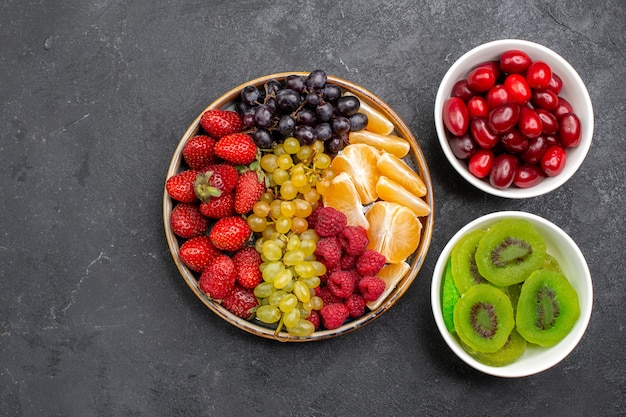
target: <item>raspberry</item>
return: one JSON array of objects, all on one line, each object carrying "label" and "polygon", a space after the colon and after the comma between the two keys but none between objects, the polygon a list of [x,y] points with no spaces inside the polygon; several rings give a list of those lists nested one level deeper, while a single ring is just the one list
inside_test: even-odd
[{"label": "raspberry", "polygon": [[329,288],[326,286],[322,287],[317,287],[316,290],[316,295],[320,297],[323,301],[324,305],[328,305],[333,304],[340,303],[342,302],[341,298],[337,297],[333,295]]},{"label": "raspberry", "polygon": [[357,259],[358,259],[358,256],[348,255],[349,254],[345,254],[341,257],[339,265],[342,270],[347,270],[355,268]]},{"label": "raspberry", "polygon": [[316,245],[315,254],[324,259],[320,260],[328,269],[333,267],[337,265],[341,257],[341,246],[339,241],[337,237],[333,236],[329,237],[321,238]]},{"label": "raspberry", "polygon": [[351,273],[346,271],[336,271],[330,275],[328,280],[327,285],[331,293],[335,296],[341,298],[348,298],[352,293],[354,289],[354,279]]},{"label": "raspberry", "polygon": [[316,310],[311,310],[309,315],[307,318],[307,320],[314,324],[316,330],[320,329],[320,316],[318,311]]},{"label": "raspberry", "polygon": [[323,207],[323,204],[320,200],[319,204],[312,212],[307,218],[308,225],[310,229],[315,229],[316,219],[317,221],[317,216],[319,212]]},{"label": "raspberry", "polygon": [[379,278],[374,276],[366,276],[361,279],[358,285],[361,293],[363,297],[366,301],[374,301],[379,298],[384,291],[386,286],[385,282]]},{"label": "raspberry", "polygon": [[350,317],[355,318],[361,317],[365,313],[366,305],[366,301],[361,294],[353,293],[346,299],[345,304],[348,309]]},{"label": "raspberry", "polygon": [[382,268],[385,264],[386,260],[385,256],[373,250],[365,250],[363,254],[357,259],[356,265],[356,269],[358,273],[362,276],[373,276],[377,274]]},{"label": "raspberry", "polygon": [[325,328],[330,330],[335,329],[341,326],[349,316],[349,312],[347,307],[341,303],[337,303],[333,304],[325,305],[320,312],[323,324]]},{"label": "raspberry", "polygon": [[346,245],[344,249],[347,254],[355,256],[360,255],[364,252],[369,242],[366,229],[361,226],[346,226],[341,234],[345,239]]},{"label": "raspberry", "polygon": [[346,226],[347,224],[347,218],[345,214],[335,208],[329,207],[323,207],[317,211],[315,222],[315,232],[321,237],[337,236]]}]

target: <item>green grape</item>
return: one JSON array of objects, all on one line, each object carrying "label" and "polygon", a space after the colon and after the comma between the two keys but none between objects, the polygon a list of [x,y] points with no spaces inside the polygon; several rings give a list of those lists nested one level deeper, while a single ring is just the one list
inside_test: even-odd
[{"label": "green grape", "polygon": [[266,154],[261,158],[260,163],[261,166],[266,172],[271,173],[278,167],[277,162],[277,156],[274,154]]},{"label": "green grape", "polygon": [[266,229],[267,225],[267,222],[266,217],[261,217],[255,214],[250,214],[252,215],[248,216],[247,221],[248,225],[253,232],[261,232]]},{"label": "green grape", "polygon": [[296,212],[296,204],[292,201],[282,201],[281,204],[280,208],[281,214],[285,216],[286,217],[293,217]]},{"label": "green grape", "polygon": [[301,319],[305,319],[309,317],[311,313],[311,310],[305,309],[303,303],[301,302],[299,302],[297,308],[299,309],[300,313],[300,317]]},{"label": "green grape", "polygon": [[274,290],[274,288],[273,283],[269,282],[262,282],[255,287],[253,291],[255,296],[258,298],[266,298],[270,296]]},{"label": "green grape", "polygon": [[279,309],[283,312],[286,313],[291,311],[295,309],[298,303],[298,300],[297,296],[291,293],[292,294],[286,294],[281,300],[278,305]]},{"label": "green grape", "polygon": [[312,154],[312,150],[310,146],[306,145],[304,145],[300,147],[300,148],[296,154],[296,155],[300,161],[306,161],[310,158]]},{"label": "green grape", "polygon": [[323,276],[325,273],[326,275],[327,270],[326,266],[321,262],[317,261],[312,261],[311,263],[313,267],[315,270],[315,275],[318,276]]},{"label": "green grape", "polygon": [[307,230],[308,228],[308,221],[304,218],[296,216],[292,218],[291,230],[296,233],[301,233]]},{"label": "green grape", "polygon": [[277,161],[278,167],[284,170],[287,170],[293,166],[293,160],[292,158],[288,153],[278,156]]},{"label": "green grape", "polygon": [[270,209],[270,204],[266,201],[260,200],[255,203],[253,207],[253,213],[260,217],[266,217],[269,215]]},{"label": "green grape", "polygon": [[[270,216],[274,219],[278,219],[281,215],[281,206],[282,200],[276,199],[278,200],[273,200],[270,204]],[[275,225],[274,228],[275,230]]]},{"label": "green grape", "polygon": [[292,182],[295,187],[303,187],[308,183],[308,179],[306,175],[304,173],[302,174],[292,174],[292,179],[291,177]]},{"label": "green grape", "polygon": [[309,278],[301,277],[300,279],[302,282],[306,284],[308,288],[312,290],[316,288],[320,285],[321,281],[319,277],[314,275],[315,276],[307,277]]},{"label": "green grape", "polygon": [[[263,237],[259,238],[255,241],[255,246],[254,246],[257,251],[257,252],[262,253],[262,245],[264,241]],[[265,233],[265,230],[264,231]]]},{"label": "green grape", "polygon": [[288,180],[283,183],[282,184],[280,188],[280,194],[282,198],[286,200],[290,200],[294,199],[297,195],[298,192],[296,188],[290,180]]},{"label": "green grape", "polygon": [[282,289],[286,287],[292,280],[293,276],[291,270],[289,269],[285,269],[283,270],[277,274],[273,282],[274,286],[278,289]]},{"label": "green grape", "polygon": [[318,201],[322,197],[319,193],[316,188],[311,187],[308,191],[307,191],[303,193],[302,192],[304,200],[310,203],[314,203]]},{"label": "green grape", "polygon": [[309,217],[312,212],[312,208],[311,204],[307,201],[303,199],[299,198],[295,198],[293,201],[295,208],[294,215],[300,217],[305,218]]},{"label": "green grape", "polygon": [[277,185],[281,186],[290,179],[290,175],[289,172],[284,169],[279,167],[272,173],[273,180],[276,184]]},{"label": "green grape", "polygon": [[[293,281],[293,279],[288,282],[288,284],[282,289],[286,292],[289,293],[293,292],[294,279]],[[292,272],[292,278],[294,275],[293,270]]]},{"label": "green grape", "polygon": [[278,234],[275,229],[274,225],[270,224],[269,224],[267,228],[262,232],[262,238],[266,240],[275,240],[278,236]]},{"label": "green grape", "polygon": [[271,192],[266,192],[261,195],[260,200],[263,201],[267,202],[268,204],[272,202],[270,201],[273,201],[274,197]]},{"label": "green grape", "polygon": [[299,249],[301,244],[301,241],[298,235],[294,234],[289,237],[286,248],[288,251],[291,250]]},{"label": "green grape", "polygon": [[272,240],[268,240],[263,242],[262,247],[262,254],[269,260],[276,261],[282,259],[282,249],[277,241]]},{"label": "green grape", "polygon": [[265,323],[275,323],[279,321],[282,315],[280,311],[276,306],[270,305],[261,305],[256,311],[256,317],[261,321]]},{"label": "green grape", "polygon": [[285,234],[289,232],[291,228],[291,219],[282,215],[277,218],[277,219],[275,223],[276,231],[279,233]]},{"label": "green grape", "polygon": [[294,309],[288,312],[283,314],[283,321],[284,325],[288,328],[296,326],[296,325],[300,319],[300,310],[299,310],[295,308]]},{"label": "green grape", "polygon": [[314,229],[309,229],[301,233],[300,238],[303,240],[310,240],[315,242],[319,241],[319,237],[315,231]]},{"label": "green grape", "polygon": [[306,309],[311,310],[321,310],[324,304],[323,299],[318,296],[312,296],[308,301],[303,303],[303,307]]},{"label": "green grape", "polygon": [[288,295],[285,291],[281,290],[276,290],[268,297],[269,305],[275,306],[277,307],[284,296]]},{"label": "green grape", "polygon": [[293,293],[295,297],[297,297],[298,300],[302,302],[308,302],[311,296],[308,286],[305,283],[300,280],[296,280],[294,283],[293,289]]},{"label": "green grape", "polygon": [[288,325],[287,328],[289,334],[300,337],[309,336],[313,334],[315,330],[313,323],[305,319],[299,319],[295,325],[290,327]]},{"label": "green grape", "polygon": [[286,154],[286,152],[282,143],[280,143],[276,145],[273,150],[275,155],[278,156],[285,154]]},{"label": "green grape", "polygon": [[271,261],[266,263],[265,262],[265,266],[262,271],[262,276],[264,281],[272,283],[275,279],[277,275],[285,269],[285,267],[283,263],[279,261]]},{"label": "green grape", "polygon": [[293,266],[303,261],[305,256],[303,251],[300,249],[295,249],[293,250],[289,250],[285,252],[282,259],[284,264],[289,266]]},{"label": "green grape", "polygon": [[304,194],[309,192],[312,188],[312,184],[307,180],[307,181],[304,185],[297,187],[296,188],[298,192],[304,195]]},{"label": "green grape", "polygon": [[329,167],[331,163],[331,159],[329,155],[322,153],[317,153],[314,157],[314,162],[315,168],[322,169],[324,169]]},{"label": "green grape", "polygon": [[283,147],[286,153],[291,154],[296,154],[300,148],[300,144],[298,140],[294,137],[289,137],[285,139],[283,143]]},{"label": "green grape", "polygon": [[304,251],[305,256],[309,256],[313,254],[316,248],[316,244],[315,241],[306,239],[307,240],[301,240],[300,245],[300,249]]},{"label": "green grape", "polygon": [[313,150],[317,153],[323,153],[325,150],[325,146],[323,141],[320,141],[318,140],[314,142],[312,146]]},{"label": "green grape", "polygon": [[301,251],[303,255],[302,260],[294,265],[294,270],[300,277],[305,278],[312,278],[315,274],[315,270],[312,265],[310,261],[304,261],[304,251]]}]

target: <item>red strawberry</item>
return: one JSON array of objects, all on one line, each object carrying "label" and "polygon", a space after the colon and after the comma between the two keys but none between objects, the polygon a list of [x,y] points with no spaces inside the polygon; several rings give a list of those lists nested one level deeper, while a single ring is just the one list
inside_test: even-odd
[{"label": "red strawberry", "polygon": [[205,131],[212,137],[218,139],[222,138],[224,136],[234,133],[241,132],[243,128],[242,118],[237,112],[218,109],[212,109],[204,112],[200,120],[200,124]]},{"label": "red strawberry", "polygon": [[222,254],[218,249],[214,247],[207,236],[203,235],[189,239],[182,244],[179,251],[181,261],[190,269],[195,272],[202,273],[214,258]]},{"label": "red strawberry", "polygon": [[222,195],[218,197],[211,197],[208,202],[201,202],[199,209],[202,214],[208,218],[217,219],[234,215],[235,214],[234,205],[235,197],[233,192]]},{"label": "red strawberry", "polygon": [[248,165],[256,159],[257,151],[257,147],[250,135],[243,133],[236,133],[225,136],[218,140],[214,149],[217,156],[233,164],[240,165]]},{"label": "red strawberry", "polygon": [[254,205],[265,191],[264,181],[259,179],[257,172],[253,171],[246,171],[240,175],[240,176],[235,189],[235,211],[240,214],[243,214],[251,211]]},{"label": "red strawberry", "polygon": [[241,216],[232,216],[218,220],[213,227],[209,235],[210,238],[213,245],[219,249],[227,251],[237,251],[243,247],[250,237],[252,232],[246,221]]},{"label": "red strawberry", "polygon": [[263,261],[260,254],[256,250],[254,247],[245,247],[237,252],[233,257],[237,272],[237,281],[243,288],[254,288],[263,281],[260,266]]},{"label": "red strawberry", "polygon": [[239,176],[238,172],[234,166],[226,164],[216,164],[208,167],[206,171],[199,174],[198,175],[194,185],[194,189],[197,196],[202,202],[207,202],[213,197],[218,197],[225,193],[230,193],[236,186]]},{"label": "red strawberry", "polygon": [[197,135],[190,138],[184,146],[182,152],[183,157],[188,166],[192,169],[200,171],[206,169],[208,166],[217,162],[217,158],[214,153],[215,140],[209,136],[205,135]]},{"label": "red strawberry", "polygon": [[205,235],[209,220],[200,213],[198,204],[188,203],[178,203],[172,210],[170,216],[170,223],[173,233],[180,237],[189,239],[193,237]]},{"label": "red strawberry", "polygon": [[258,304],[258,301],[252,289],[244,288],[236,284],[234,287],[224,298],[221,304],[229,311],[239,317],[246,319],[251,319]]},{"label": "red strawberry", "polygon": [[207,267],[201,275],[199,282],[199,288],[213,299],[222,299],[227,296],[234,286],[236,277],[236,272],[234,263],[230,257],[223,255],[219,255]]},{"label": "red strawberry", "polygon": [[189,203],[197,201],[197,198],[194,189],[194,183],[199,172],[195,170],[185,170],[167,179],[166,184],[166,189],[170,197],[180,202]]}]

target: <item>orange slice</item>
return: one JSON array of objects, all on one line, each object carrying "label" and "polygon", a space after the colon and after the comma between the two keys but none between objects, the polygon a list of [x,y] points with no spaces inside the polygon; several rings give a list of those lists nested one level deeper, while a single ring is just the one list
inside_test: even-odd
[{"label": "orange slice", "polygon": [[418,197],[422,197],[426,195],[427,189],[421,177],[402,160],[394,155],[389,153],[384,153],[378,158],[377,167],[381,175],[384,175],[400,184],[409,191]]},{"label": "orange slice", "polygon": [[367,307],[371,310],[376,310],[384,302],[388,295],[392,292],[399,282],[406,274],[410,268],[409,264],[405,262],[398,263],[385,265],[377,275],[381,279],[385,282],[386,286],[384,291],[378,299],[374,301],[367,302]]},{"label": "orange slice", "polygon": [[[381,112],[375,109],[361,99],[360,102],[360,107],[358,112],[365,114],[368,118],[368,123],[366,129],[372,132],[377,133],[384,135],[387,135],[393,132],[394,126],[392,122]],[[350,93],[346,93],[346,95],[354,95]]]},{"label": "orange slice", "polygon": [[376,201],[367,212],[365,216],[369,223],[370,227],[367,234],[369,239],[368,249],[372,249],[377,251],[385,256],[388,263],[399,263],[406,260],[418,247],[421,237],[422,225],[411,209],[394,202]]},{"label": "orange slice", "polygon": [[431,211],[429,205],[419,197],[413,194],[397,182],[385,176],[380,176],[376,185],[376,191],[380,199],[391,202],[396,202],[412,210],[417,217],[429,215]]},{"label": "orange slice", "polygon": [[365,217],[359,194],[350,175],[344,172],[339,174],[329,181],[324,181],[317,184],[317,190],[322,196],[322,201],[325,206],[332,207],[344,213],[348,220],[348,225],[357,226],[361,226],[368,230],[370,224]]},{"label": "orange slice", "polygon": [[409,142],[403,138],[391,134],[387,135],[383,135],[366,130],[362,130],[349,133],[349,144],[357,144],[361,143],[370,145],[382,151],[387,151],[400,158],[401,158],[407,155],[410,149]]},{"label": "orange slice", "polygon": [[376,148],[365,144],[347,145],[341,153],[334,157],[330,166],[331,170],[337,175],[344,172],[351,176],[357,191],[361,199],[361,203],[365,205],[375,201],[378,197],[376,190],[376,182],[378,181],[379,173],[377,167],[377,161],[380,154]]}]

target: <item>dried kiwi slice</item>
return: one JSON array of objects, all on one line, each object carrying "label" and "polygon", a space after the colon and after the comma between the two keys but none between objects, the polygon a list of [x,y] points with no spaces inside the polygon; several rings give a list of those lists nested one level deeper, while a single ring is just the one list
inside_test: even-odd
[{"label": "dried kiwi slice", "polygon": [[482,237],[486,234],[486,230],[475,230],[464,235],[457,243],[454,247],[451,254],[452,260],[452,272],[455,284],[461,294],[472,286],[488,282],[479,272],[476,263],[475,255],[479,243]]},{"label": "dried kiwi slice", "polygon": [[454,323],[455,329],[461,341],[474,350],[487,353],[497,351],[505,345],[515,324],[513,309],[510,301],[506,294],[499,289],[487,284],[479,284],[468,289],[457,302],[454,309]]},{"label": "dried kiwi slice", "polygon": [[502,348],[495,352],[489,353],[479,352],[462,343],[461,344],[462,348],[479,362],[488,366],[499,367],[508,365],[514,362],[522,356],[526,350],[528,342],[514,329],[513,329],[506,343]]},{"label": "dried kiwi slice", "polygon": [[562,273],[562,270],[558,260],[551,255],[547,253],[546,253],[544,261],[540,269],[544,269]]},{"label": "dried kiwi slice", "polygon": [[453,319],[454,307],[460,296],[460,294],[455,284],[452,274],[451,258],[448,258],[445,271],[442,289],[442,311],[444,322],[448,331],[452,333],[455,331]]},{"label": "dried kiwi slice", "polygon": [[540,269],[531,274],[526,280],[522,286],[516,313],[516,322],[518,331],[528,342],[544,346],[553,346],[563,339],[574,326],[580,315],[580,309],[578,296],[575,290],[564,275],[558,272]]},{"label": "dried kiwi slice", "polygon": [[476,263],[480,274],[493,284],[499,286],[507,286],[524,281],[531,273],[541,267],[544,261],[546,250],[545,242],[539,233],[531,223],[522,219],[505,219],[498,222],[489,229],[480,241],[476,253]]}]

